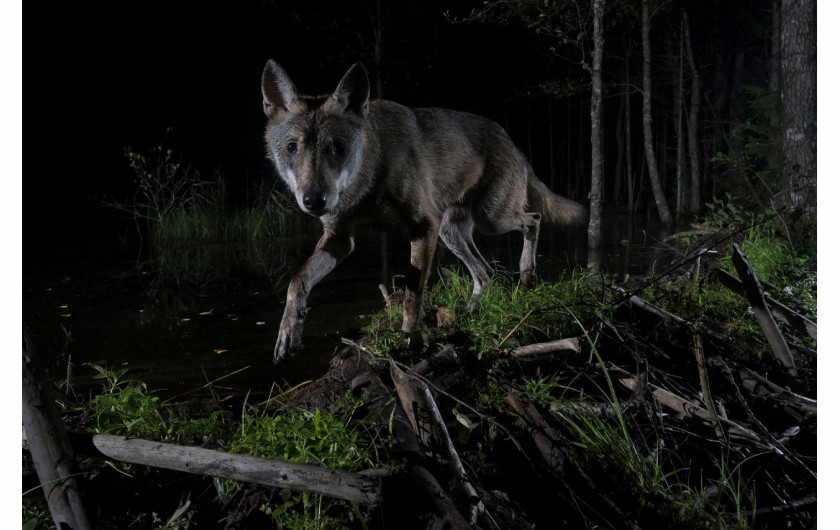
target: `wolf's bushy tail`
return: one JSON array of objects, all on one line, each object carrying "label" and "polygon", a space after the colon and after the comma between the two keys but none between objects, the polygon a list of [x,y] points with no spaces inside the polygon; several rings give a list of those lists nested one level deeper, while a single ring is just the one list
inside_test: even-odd
[{"label": "wolf's bushy tail", "polygon": [[565,227],[570,227],[585,224],[587,217],[587,211],[581,204],[554,193],[534,175],[533,170],[529,168],[529,174],[527,191],[528,209],[542,214],[542,220],[550,224]]}]

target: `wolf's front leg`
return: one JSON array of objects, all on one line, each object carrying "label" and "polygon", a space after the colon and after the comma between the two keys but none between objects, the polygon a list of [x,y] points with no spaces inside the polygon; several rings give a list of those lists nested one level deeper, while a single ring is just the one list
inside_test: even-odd
[{"label": "wolf's front leg", "polygon": [[402,330],[408,333],[416,330],[422,317],[422,309],[423,295],[432,264],[438,237],[438,225],[430,226],[419,236],[414,237],[411,242],[411,268],[407,277],[405,294]]},{"label": "wolf's front leg", "polygon": [[275,363],[285,360],[294,355],[301,344],[303,325],[306,316],[307,300],[310,290],[353,250],[353,237],[348,233],[331,233],[327,231],[321,238],[314,252],[302,268],[289,284],[286,301],[286,306],[280,326],[273,359]]}]

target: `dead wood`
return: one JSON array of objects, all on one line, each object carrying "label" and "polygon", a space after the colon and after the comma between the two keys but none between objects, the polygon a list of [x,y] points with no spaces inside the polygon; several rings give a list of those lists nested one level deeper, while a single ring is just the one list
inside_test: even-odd
[{"label": "dead wood", "polygon": [[579,337],[575,337],[516,347],[510,351],[510,355],[524,360],[530,357],[537,357],[556,352],[563,351],[571,351],[576,353],[580,353],[581,349]]},{"label": "dead wood", "polygon": [[507,340],[520,328],[533,312],[533,310],[529,310],[520,320],[506,335],[500,342],[498,346],[500,349],[504,345]]},{"label": "dead wood", "polygon": [[477,492],[470,482],[449,434],[436,403],[427,385],[419,378],[402,371],[395,363],[391,363],[391,375],[403,408],[428,455],[449,466],[461,481],[470,506],[470,523],[475,524],[479,515],[485,511],[483,504]]},{"label": "dead wood", "polygon": [[378,504],[382,498],[377,478],[387,475],[387,470],[371,470],[355,473],[321,467],[316,465],[287,462],[190,446],[184,446],[143,439],[131,439],[121,436],[98,434],[94,435],[78,435],[80,440],[87,436],[87,445],[98,452],[97,456],[134,464],[145,465],[195,474],[207,475],[266,486],[308,492],[365,504]]},{"label": "dead wood", "polygon": [[676,315],[658,307],[651,303],[636,295],[631,295],[624,289],[616,285],[611,288],[618,293],[628,297],[622,302],[626,302],[631,308],[640,310],[657,319],[667,322],[671,322],[678,325],[690,327],[692,323]]},{"label": "dead wood", "polygon": [[[505,401],[522,423],[532,438],[549,471],[562,482],[568,493],[568,497],[577,508],[582,517],[587,520],[593,513],[603,517],[607,514],[617,519],[627,517],[620,508],[606,496],[570,453],[563,447],[559,445],[560,439],[551,426],[533,404],[521,401],[512,392],[506,396]],[[575,486],[570,485],[570,480],[575,480]]]},{"label": "dead wood", "polygon": [[29,347],[25,338],[23,354],[22,391],[22,422],[33,464],[46,499],[52,520],[57,528],[68,528],[74,530],[86,530],[90,527],[75,476],[75,457],[66,432],[55,404],[51,386],[43,376],[44,371],[33,366],[33,361],[28,354]]},{"label": "dead wood", "polygon": [[411,370],[416,374],[421,375],[425,375],[434,370],[439,370],[457,363],[459,359],[454,347],[452,344],[446,344],[440,351],[431,357],[423,360],[416,364]]},{"label": "dead wood", "polygon": [[725,442],[724,435],[718,415],[712,399],[706,366],[705,355],[704,355],[702,338],[699,334],[695,333],[694,338],[694,349],[699,375],[702,395],[708,412],[712,421],[716,434],[721,442]]},{"label": "dead wood", "polygon": [[505,402],[513,411],[518,418],[522,421],[549,469],[553,473],[562,474],[565,456],[555,444],[558,439],[549,424],[530,403],[523,403],[514,394],[510,393],[506,397]]},{"label": "dead wood", "polygon": [[382,428],[387,429],[391,432],[393,450],[398,454],[422,454],[422,448],[408,418],[402,408],[389,403],[393,397],[391,390],[386,386],[372,368],[371,363],[372,355],[362,348],[349,341],[348,342],[354,346],[343,353],[343,361],[340,367],[341,374],[350,390],[357,393],[363,390],[367,392],[367,406],[372,412],[372,420]]},{"label": "dead wood", "polygon": [[773,445],[780,454],[784,454],[793,462],[800,466],[805,472],[811,474],[816,480],[816,474],[774,436],[764,424],[756,416],[740,391],[739,387],[735,381],[732,371],[725,361],[721,360],[723,371],[734,390],[736,397],[753,424],[757,426],[764,435],[766,440]]},{"label": "dead wood", "polygon": [[[703,407],[655,385],[646,382],[645,387],[656,400],[663,405],[681,414],[699,419],[709,423],[714,423],[711,413]],[[754,432],[733,421],[719,416],[718,419],[722,424],[727,426],[730,439],[750,443],[755,446],[764,449],[772,448]],[[642,386],[638,378],[612,364],[608,364],[609,371],[620,374],[619,382],[631,391],[636,391]]]},{"label": "dead wood", "polygon": [[[750,369],[741,367],[737,372],[741,386],[753,396],[766,400],[771,399],[777,402],[790,412],[795,412],[795,418],[800,421],[803,416],[817,416],[817,401],[813,399],[797,394],[769,380]],[[720,358],[711,358],[708,363],[715,368],[723,368],[727,364]]]},{"label": "dead wood", "polygon": [[740,249],[737,244],[734,244],[732,258],[733,263],[740,277],[748,300],[755,316],[770,345],[775,356],[791,376],[795,377],[798,373],[792,356],[786,342],[770,312],[764,296],[764,291],[752,268],[748,257]]},{"label": "dead wood", "polygon": [[[784,304],[778,301],[765,292],[763,294],[765,301],[776,319],[783,321],[791,327],[799,332],[807,333],[813,340],[817,340],[817,324]],[[718,278],[724,286],[746,298],[746,291],[743,284],[739,279],[722,269],[718,269],[717,274]]]}]

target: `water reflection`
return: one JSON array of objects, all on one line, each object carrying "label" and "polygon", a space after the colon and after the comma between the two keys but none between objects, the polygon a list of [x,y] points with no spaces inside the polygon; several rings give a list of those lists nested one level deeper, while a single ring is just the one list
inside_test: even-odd
[{"label": "water reflection", "polygon": [[[319,376],[341,343],[340,337],[356,335],[362,324],[360,316],[380,310],[384,306],[378,286],[384,269],[392,276],[406,273],[409,261],[409,244],[396,232],[387,232],[384,260],[379,230],[369,228],[358,233],[356,251],[312,291],[304,336],[305,349],[291,362],[276,366],[271,363],[271,353],[282,312],[287,282],[308,256],[318,237],[231,244],[178,244],[165,246],[140,262],[122,256],[27,271],[24,276],[24,321],[37,344],[49,349],[60,365],[70,355],[75,368],[73,382],[79,389],[91,384],[94,372],[83,363],[102,362],[114,367],[129,367],[129,376],[141,379],[171,395],[180,394],[231,373],[242,371],[218,384],[231,388],[268,390],[272,382],[296,383]],[[604,249],[596,253],[587,252],[585,228],[576,232],[542,229],[537,272],[549,282],[573,267],[596,263],[606,273],[621,276],[647,273],[665,268],[677,254],[647,228],[620,216],[605,220]],[[477,245],[488,260],[512,271],[517,266],[523,239],[519,233],[496,237],[476,237]],[[458,260],[440,245],[436,264],[451,266]]]}]

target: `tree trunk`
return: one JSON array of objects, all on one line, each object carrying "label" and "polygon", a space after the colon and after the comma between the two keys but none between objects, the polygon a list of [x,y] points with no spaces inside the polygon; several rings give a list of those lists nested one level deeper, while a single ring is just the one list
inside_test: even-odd
[{"label": "tree trunk", "polygon": [[683,131],[683,104],[684,84],[683,80],[684,60],[684,49],[681,36],[677,40],[679,47],[679,65],[675,87],[673,120],[677,142],[676,143],[676,181],[677,189],[676,193],[675,214],[678,220],[685,214],[684,204],[685,188],[684,178],[686,173],[686,163],[684,153],[685,151]]},{"label": "tree trunk", "polygon": [[807,214],[816,213],[816,141],[817,137],[816,112],[816,0],[781,0],[781,69],[783,150],[786,158],[786,175],[789,187],[788,196],[790,206]]},{"label": "tree trunk", "polygon": [[660,221],[667,226],[673,225],[673,221],[662,186],[657,166],[653,143],[651,99],[651,65],[650,32],[648,0],[642,0],[642,26],[643,60],[643,129],[645,149],[651,186],[656,204]]},{"label": "tree trunk", "polygon": [[629,51],[630,47],[628,44],[628,49],[625,66],[625,74],[626,88],[624,96],[624,100],[625,116],[624,120],[625,134],[625,156],[627,187],[627,206],[628,212],[632,215],[635,211],[635,184],[632,161],[632,138],[631,103],[630,92],[631,88],[629,63],[630,65]]},{"label": "tree trunk", "polygon": [[617,204],[621,203],[622,175],[624,168],[624,158],[625,150],[624,145],[625,141],[624,136],[624,121],[626,114],[624,107],[626,100],[622,96],[619,101],[619,108],[616,115],[615,138],[616,154],[617,156],[614,170],[613,189],[611,194],[610,201]]},{"label": "tree trunk", "polygon": [[590,204],[590,218],[588,232],[588,248],[596,249],[601,247],[602,231],[601,227],[604,189],[603,174],[602,129],[601,111],[603,94],[602,89],[601,67],[604,41],[602,27],[605,0],[593,0],[593,50],[591,70],[592,82],[591,109],[590,113],[591,123],[591,181]]},{"label": "tree trunk", "polygon": [[689,20],[687,12],[683,11],[682,15],[683,21],[686,56],[692,78],[690,108],[688,123],[688,149],[690,169],[689,200],[689,213],[693,215],[699,213],[701,206],[701,183],[699,149],[698,135],[700,98],[700,76],[695,64],[691,42]]}]

